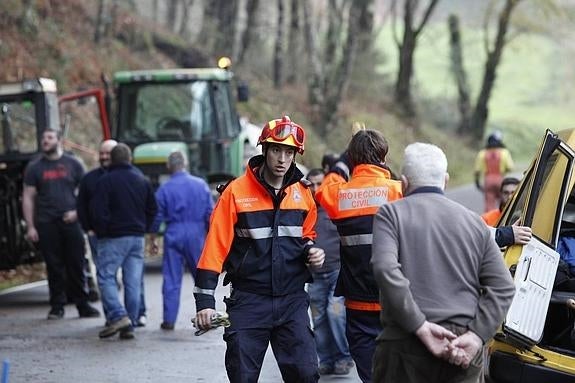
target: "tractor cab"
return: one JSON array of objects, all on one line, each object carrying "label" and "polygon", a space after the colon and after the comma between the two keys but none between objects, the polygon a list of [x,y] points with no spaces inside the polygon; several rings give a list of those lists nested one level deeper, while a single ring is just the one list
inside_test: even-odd
[{"label": "tractor cab", "polygon": [[244,147],[249,141],[242,131],[235,107],[235,99],[231,91],[232,73],[224,69],[216,68],[196,68],[192,69],[174,69],[131,71],[119,72],[114,75],[114,83],[116,96],[116,123],[112,133],[114,138],[131,146],[134,153],[134,164],[138,166],[156,187],[167,177],[166,161],[169,154],[175,150],[180,150],[187,156],[190,166],[190,172],[204,178],[210,183],[216,183],[238,176],[243,170],[243,155]]},{"label": "tractor cab", "polygon": [[504,210],[498,226],[511,225],[517,223],[532,227],[533,237],[529,244],[511,246],[504,251],[504,259],[515,280],[516,294],[502,326],[489,347],[488,368],[488,381],[500,383],[555,382],[575,382],[575,273],[571,273],[567,259],[569,255],[560,244],[567,238],[575,238],[575,190],[574,186],[575,128],[557,133],[546,132],[537,155],[525,173],[524,177],[515,194]]}]

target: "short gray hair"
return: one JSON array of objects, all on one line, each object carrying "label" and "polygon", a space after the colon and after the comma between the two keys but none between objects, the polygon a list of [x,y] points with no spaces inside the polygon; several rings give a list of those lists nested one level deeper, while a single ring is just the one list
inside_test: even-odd
[{"label": "short gray hair", "polygon": [[434,145],[426,143],[421,143],[417,142],[407,146],[404,151],[404,159],[402,173],[407,179],[410,192],[416,188],[426,186],[438,187],[444,189],[448,163],[444,152],[438,147]]},{"label": "short gray hair", "polygon": [[122,143],[118,143],[112,150],[110,154],[111,160],[111,164],[113,165],[126,164],[130,164],[132,159],[132,154],[131,150],[128,145]]},{"label": "short gray hair", "polygon": [[173,151],[168,157],[167,166],[171,171],[175,171],[183,169],[187,166],[187,160],[184,154],[180,151]]}]

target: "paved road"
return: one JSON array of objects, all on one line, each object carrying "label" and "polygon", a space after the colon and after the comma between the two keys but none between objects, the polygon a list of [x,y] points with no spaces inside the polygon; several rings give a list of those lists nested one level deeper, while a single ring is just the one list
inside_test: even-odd
[{"label": "paved road", "polygon": [[[97,338],[104,322],[103,318],[89,319],[79,319],[74,305],[67,305],[65,319],[58,321],[45,320],[48,310],[48,290],[46,285],[7,295],[0,295],[0,360],[10,359],[10,382],[41,382],[45,383],[162,382],[178,383],[203,382],[210,383],[227,382],[224,364],[225,345],[222,339],[223,329],[213,330],[199,337],[195,336],[190,320],[195,312],[191,277],[185,280],[182,295],[182,305],[175,332],[160,331],[161,315],[161,274],[158,264],[148,264],[145,277],[149,322],[146,328],[137,329],[135,341],[121,341],[117,338],[102,340]],[[281,382],[281,376],[269,349],[260,379],[264,383]],[[323,377],[320,382],[360,382],[355,370],[347,377]],[[217,290],[219,309],[224,309],[221,298],[228,288],[221,287]]]},{"label": "paved road", "polygon": [[[121,341],[116,338],[104,340],[98,339],[98,333],[103,324],[103,319],[79,319],[74,306],[67,306],[65,319],[58,321],[49,321],[45,319],[48,309],[48,290],[46,284],[15,293],[0,295],[0,360],[8,359],[10,363],[10,382],[76,383],[129,382],[227,382],[224,364],[225,345],[222,339],[222,329],[213,330],[199,337],[194,336],[190,320],[195,312],[191,278],[186,278],[183,286],[181,310],[175,332],[166,332],[159,329],[161,321],[161,277],[159,265],[153,262],[146,267],[146,295],[149,318],[148,326],[137,330],[135,341]],[[482,209],[482,196],[472,185],[448,190],[448,196],[478,212]],[[261,383],[281,382],[281,376],[269,349],[260,378]],[[347,377],[330,376],[321,378],[321,382],[360,382],[355,370]],[[219,309],[223,310],[222,296],[229,290],[221,286],[217,290]]]}]

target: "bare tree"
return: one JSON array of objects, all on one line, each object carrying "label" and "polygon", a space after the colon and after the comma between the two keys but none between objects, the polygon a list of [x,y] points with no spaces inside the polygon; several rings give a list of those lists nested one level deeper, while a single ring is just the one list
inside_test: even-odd
[{"label": "bare tree", "polygon": [[361,0],[356,0],[351,3],[349,11],[347,27],[347,38],[342,52],[342,56],[333,76],[330,80],[331,85],[327,90],[324,102],[321,109],[320,120],[318,126],[320,135],[323,136],[334,127],[337,113],[344,92],[347,86],[353,66],[353,60],[356,54],[358,42],[358,32],[361,15],[369,1]]},{"label": "bare tree", "polygon": [[95,43],[99,43],[103,34],[104,34],[105,24],[104,26],[105,20],[105,0],[99,0],[98,3],[96,22],[94,37],[94,41]]},{"label": "bare tree", "polygon": [[[296,57],[299,57],[301,51],[300,42],[301,33],[300,22],[300,13],[299,0],[291,0],[290,15],[290,24],[288,40],[288,52]],[[295,61],[292,65],[289,66],[289,72],[287,75],[286,82],[293,84],[298,80],[299,62]]]},{"label": "bare tree", "polygon": [[313,109],[317,111],[319,105],[323,103],[323,72],[319,56],[319,50],[317,40],[317,30],[313,28],[311,11],[310,0],[303,0],[304,30],[305,42],[308,58],[308,74],[309,78],[308,83],[308,100]]},{"label": "bare tree", "polygon": [[[340,36],[328,38],[332,42],[326,42],[326,54],[331,57],[324,57],[323,62],[333,62],[331,72],[321,65],[319,50],[317,46],[316,36],[317,32],[312,26],[309,0],[303,1],[305,40],[309,63],[308,97],[312,110],[312,120],[317,131],[320,136],[324,135],[334,126],[340,103],[347,86],[357,48],[359,23],[362,13],[371,0],[358,0],[351,2],[343,1],[339,2],[335,1],[330,2],[330,6],[335,6],[341,10],[346,10],[341,20],[337,18],[337,13],[333,14],[330,22],[344,24]],[[328,24],[328,28],[334,35],[337,28]],[[335,42],[335,46],[329,46]]]},{"label": "bare tree", "polygon": [[203,46],[207,50],[211,52],[213,48],[217,31],[218,10],[219,10],[221,0],[211,0],[209,1],[204,1],[203,4],[202,27],[199,36],[198,40],[199,44]]},{"label": "bare tree", "polygon": [[21,15],[19,19],[20,24],[23,29],[29,31],[37,31],[37,25],[38,19],[36,9],[36,5],[34,0],[22,0],[22,11]]},{"label": "bare tree", "polygon": [[193,6],[194,2],[194,0],[181,0],[182,8],[182,14],[179,31],[178,34],[183,37],[188,37],[188,33],[189,15],[190,10]]},{"label": "bare tree", "polygon": [[247,0],[246,7],[246,25],[244,30],[241,36],[241,41],[240,46],[238,50],[237,57],[234,61],[236,61],[238,65],[244,61],[245,55],[254,39],[254,35],[256,34],[258,28],[257,19],[257,13],[259,5],[259,0]]},{"label": "bare tree", "polygon": [[458,128],[458,133],[462,135],[468,132],[470,125],[471,107],[470,102],[469,89],[466,72],[464,67],[461,43],[461,37],[459,25],[459,18],[455,15],[451,14],[448,19],[448,24],[450,37],[451,69],[453,75],[456,81],[458,92],[458,106],[460,114],[460,122]]},{"label": "bare tree", "polygon": [[152,19],[155,24],[158,24],[158,20],[159,20],[158,16],[159,12],[159,6],[158,1],[160,0],[152,0]]},{"label": "bare tree", "polygon": [[419,4],[419,0],[403,0],[403,36],[400,42],[396,29],[397,9],[397,0],[392,0],[391,7],[394,29],[394,38],[399,50],[399,68],[395,86],[395,100],[404,115],[408,117],[412,117],[416,115],[411,92],[411,81],[413,76],[414,54],[417,43],[417,39],[428,21],[439,0],[429,0],[418,25],[415,25],[415,19]]},{"label": "bare tree", "polygon": [[173,31],[175,30],[178,8],[179,0],[167,0],[166,2],[167,10],[166,14],[165,25],[169,30]]},{"label": "bare tree", "polygon": [[507,38],[508,28],[513,10],[521,0],[506,0],[503,8],[498,18],[498,27],[493,47],[490,49],[487,39],[487,32],[486,35],[486,44],[487,56],[481,88],[471,119],[471,135],[478,141],[482,139],[485,131],[485,127],[489,112],[488,107],[488,103],[496,78],[496,74]]},{"label": "bare tree", "polygon": [[277,89],[281,88],[283,80],[283,61],[284,29],[284,7],[283,0],[277,0],[278,17],[277,22],[276,37],[274,53],[273,66],[273,79],[274,87]]},{"label": "bare tree", "polygon": [[358,47],[358,52],[361,53],[366,52],[371,50],[373,27],[374,29],[374,4],[373,0],[363,0],[367,3],[361,9],[361,13],[359,18],[358,27],[359,32]]},{"label": "bare tree", "polygon": [[214,50],[214,54],[219,55],[232,56],[234,49],[234,45],[236,33],[236,25],[239,0],[218,0],[217,19],[217,25],[216,40]]}]

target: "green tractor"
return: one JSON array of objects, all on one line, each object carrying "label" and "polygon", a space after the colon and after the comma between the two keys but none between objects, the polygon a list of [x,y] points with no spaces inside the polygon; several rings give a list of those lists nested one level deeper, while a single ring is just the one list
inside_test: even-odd
[{"label": "green tractor", "polygon": [[[246,133],[242,131],[235,105],[235,98],[231,90],[233,75],[227,69],[213,68],[196,68],[192,69],[173,69],[130,71],[123,71],[115,74],[113,80],[115,92],[115,122],[112,132],[112,137],[129,145],[133,150],[134,164],[140,168],[156,187],[166,180],[168,176],[166,165],[168,155],[175,150],[182,151],[188,158],[191,173],[203,177],[213,186],[238,176],[244,171],[250,144]],[[238,101],[247,101],[247,87],[238,87]]]}]

